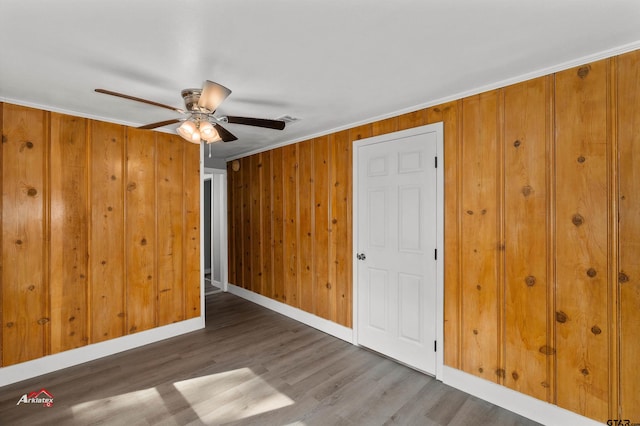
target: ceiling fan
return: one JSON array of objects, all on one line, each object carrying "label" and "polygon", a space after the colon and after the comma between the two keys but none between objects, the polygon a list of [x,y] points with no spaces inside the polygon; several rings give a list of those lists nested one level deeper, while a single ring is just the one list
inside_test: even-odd
[{"label": "ceiling fan", "polygon": [[201,89],[184,89],[181,93],[185,106],[185,110],[160,103],[100,88],[95,89],[96,92],[131,100],[171,110],[186,115],[186,118],[178,118],[153,123],[138,127],[140,129],[152,129],[177,123],[183,122],[177,129],[177,133],[187,141],[198,144],[202,141],[209,143],[221,141],[226,142],[237,141],[237,137],[223,127],[220,123],[240,124],[282,130],[286,127],[284,121],[278,120],[233,116],[216,116],[215,112],[219,106],[230,94],[231,90],[220,84],[207,80]]}]

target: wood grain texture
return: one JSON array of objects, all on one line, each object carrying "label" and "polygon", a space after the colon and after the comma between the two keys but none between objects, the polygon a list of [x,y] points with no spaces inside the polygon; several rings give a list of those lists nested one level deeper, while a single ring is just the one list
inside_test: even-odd
[{"label": "wood grain texture", "polygon": [[331,225],[329,262],[334,265],[332,273],[335,277],[331,280],[335,283],[336,313],[334,321],[347,327],[352,327],[352,261],[353,257],[352,224],[352,178],[351,174],[352,158],[352,144],[349,131],[343,131],[335,134],[331,146],[331,159],[330,163],[331,175],[330,185],[331,189],[330,199],[331,203],[330,209]]},{"label": "wood grain texture", "polygon": [[51,309],[50,336],[51,354],[86,345],[88,341],[88,270],[89,244],[88,240],[89,224],[88,204],[87,131],[87,120],[67,115],[51,113],[50,173],[49,181],[51,204],[54,210],[50,220],[50,303]]},{"label": "wood grain texture", "polygon": [[201,315],[201,280],[202,276],[200,268],[201,251],[200,246],[200,187],[202,183],[200,177],[200,146],[182,141],[178,136],[173,136],[184,144],[184,205],[183,209],[184,219],[184,241],[183,245],[184,251],[184,319],[196,318]]},{"label": "wood grain texture", "polygon": [[184,241],[183,228],[184,189],[183,175],[185,142],[171,134],[157,133],[156,138],[157,162],[157,223],[156,231],[157,251],[157,306],[156,304],[158,327],[183,320],[185,312],[184,302],[185,284],[183,273],[183,245]]},{"label": "wood grain texture", "polygon": [[638,357],[640,353],[640,113],[640,51],[618,56],[618,112],[617,127],[619,146],[619,263],[618,280],[614,283],[618,288],[619,293],[620,341],[620,376],[620,403],[622,418],[637,421],[640,417],[640,370],[638,366]]},{"label": "wood grain texture", "polygon": [[271,152],[266,152],[262,154],[260,177],[262,184],[261,191],[261,212],[262,230],[261,251],[262,255],[261,260],[262,270],[263,290],[262,294],[268,297],[273,297],[273,248],[274,244],[272,230],[273,226],[272,209],[272,181]]},{"label": "wood grain texture", "polygon": [[498,163],[498,92],[494,91],[464,99],[463,104],[462,134],[463,142],[461,155],[464,168],[461,172],[462,185],[460,194],[463,212],[461,241],[462,249],[460,261],[463,273],[461,280],[463,297],[461,303],[462,315],[461,368],[465,371],[495,382],[500,380],[499,350],[499,307],[498,255],[500,248],[498,224],[498,194],[499,188]]},{"label": "wood grain texture", "polygon": [[49,312],[48,307],[48,281],[47,274],[48,262],[46,242],[47,179],[48,135],[48,114],[43,111],[4,103],[3,107],[2,144],[2,299],[2,365],[6,366],[41,357],[47,354]]},{"label": "wood grain texture", "polygon": [[272,236],[273,242],[273,298],[281,302],[285,302],[285,289],[284,285],[285,275],[284,242],[284,182],[283,159],[283,148],[278,148],[272,151],[272,198],[273,232]]},{"label": "wood grain texture", "polygon": [[462,132],[461,134],[462,101],[456,101],[430,108],[426,111],[427,125],[443,121],[444,133],[444,148],[443,159],[439,162],[444,168],[444,300],[444,339],[445,343],[444,354],[444,364],[460,369],[461,311],[461,302],[462,298],[460,280],[460,237],[461,217],[462,211],[459,205],[460,197],[458,196],[461,185],[460,178],[461,168]]},{"label": "wood grain texture", "polygon": [[263,241],[262,228],[263,230],[261,208],[262,210],[262,194],[261,190],[262,184],[262,175],[261,171],[262,165],[262,153],[254,156],[250,157],[251,178],[249,186],[250,196],[250,227],[251,233],[250,246],[250,250],[252,278],[252,291],[260,294],[264,294],[263,285],[262,257],[262,247]]},{"label": "wood grain texture", "polygon": [[237,195],[238,194],[235,188],[235,183],[237,174],[232,168],[232,162],[227,162],[227,232],[228,236],[227,243],[227,248],[228,254],[227,265],[228,271],[227,271],[229,283],[237,284],[238,282],[236,275],[236,254],[237,252],[236,247],[237,241],[236,237],[237,227],[237,215],[234,208],[236,203]]},{"label": "wood grain texture", "polygon": [[607,164],[608,80],[609,61],[605,60],[557,73],[555,90],[556,116],[556,242],[557,258],[556,310],[559,320],[556,325],[557,387],[557,402],[559,406],[601,421],[607,420],[609,412],[609,334],[607,269],[608,265],[608,208],[609,204]]},{"label": "wood grain texture", "polygon": [[129,128],[127,132],[126,244],[127,248],[126,258],[127,282],[126,286],[127,308],[127,324],[126,329],[129,334],[153,328],[157,325],[156,310],[157,293],[156,228],[156,137],[154,132]]},{"label": "wood grain texture", "polygon": [[316,290],[313,279],[315,267],[315,261],[314,242],[315,238],[314,201],[314,183],[313,144],[304,142],[298,144],[298,171],[299,175],[298,188],[299,218],[297,222],[299,235],[298,248],[300,291],[300,309],[312,313],[316,313]]},{"label": "wood grain texture", "polygon": [[548,310],[547,295],[549,284],[547,269],[548,249],[547,245],[548,227],[547,219],[548,203],[546,154],[549,148],[548,131],[550,124],[550,79],[545,77],[507,87],[504,91],[505,114],[504,135],[505,174],[508,178],[505,183],[505,319],[504,362],[506,386],[542,400],[550,401],[551,384],[549,366],[555,350],[552,345],[552,336],[548,336]]},{"label": "wood grain texture", "polygon": [[330,273],[329,259],[330,207],[331,203],[330,196],[330,148],[328,136],[313,139],[314,180],[315,224],[315,241],[314,251],[315,263],[314,284],[316,288],[316,315],[329,320],[334,320],[335,310],[335,290]]},{"label": "wood grain texture", "polygon": [[298,190],[298,157],[297,144],[292,144],[283,147],[283,203],[284,211],[283,224],[284,234],[283,238],[284,244],[284,295],[283,300],[288,304],[298,308],[300,303],[299,296],[298,263],[298,203],[299,199]]},{"label": "wood grain texture", "polygon": [[242,284],[243,288],[251,290],[253,287],[253,274],[252,261],[251,242],[252,236],[251,225],[251,194],[250,190],[252,174],[250,157],[245,157],[240,160],[241,165],[240,172],[242,176],[242,196],[241,200],[242,220],[242,263],[243,267]]},{"label": "wood grain texture", "polygon": [[[155,134],[62,114],[3,104],[1,117],[3,140],[1,153],[2,197],[0,292],[2,329],[2,365],[10,365],[156,326],[157,316],[165,323],[200,315],[199,147],[183,148],[184,143],[178,136],[158,135],[162,143],[159,176],[156,172]],[[178,294],[158,300],[155,287],[159,269],[162,273],[159,284]],[[189,150],[189,160],[184,160],[183,149]],[[163,201],[156,211],[156,196]],[[158,229],[161,236],[159,246],[155,236]],[[188,224],[190,233],[182,231]],[[156,256],[158,251],[169,257]]]},{"label": "wood grain texture", "polygon": [[90,149],[89,166],[91,170],[90,176],[90,199],[91,209],[89,226],[91,231],[89,269],[90,342],[94,343],[125,335],[125,315],[124,202],[124,193],[125,129],[120,125],[91,121],[90,126]]}]

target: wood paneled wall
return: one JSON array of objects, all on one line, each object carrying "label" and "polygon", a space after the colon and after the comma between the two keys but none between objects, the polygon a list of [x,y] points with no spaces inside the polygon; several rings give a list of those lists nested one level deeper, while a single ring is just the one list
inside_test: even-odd
[{"label": "wood paneled wall", "polygon": [[0,158],[2,195],[0,203],[2,253],[0,260],[1,334],[1,366],[6,366],[194,317],[200,316],[199,234],[199,148],[178,137],[8,104],[0,104],[1,143]]},{"label": "wood paneled wall", "polygon": [[351,142],[361,139],[443,120],[445,131],[445,364],[594,419],[622,418],[640,422],[640,369],[636,368],[640,345],[640,119],[640,52],[633,52],[518,84],[240,159],[240,171],[229,170],[230,282],[339,323],[351,327],[352,249],[351,220]]}]

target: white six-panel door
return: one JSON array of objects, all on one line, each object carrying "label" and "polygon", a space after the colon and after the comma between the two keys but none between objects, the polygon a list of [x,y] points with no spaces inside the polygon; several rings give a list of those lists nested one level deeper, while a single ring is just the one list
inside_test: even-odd
[{"label": "white six-panel door", "polygon": [[356,326],[358,343],[420,370],[436,375],[437,301],[436,283],[437,279],[436,257],[437,241],[437,131],[408,135],[404,132],[358,143],[355,151],[357,168],[356,195],[357,208],[355,248],[357,252],[356,268],[357,284]]}]

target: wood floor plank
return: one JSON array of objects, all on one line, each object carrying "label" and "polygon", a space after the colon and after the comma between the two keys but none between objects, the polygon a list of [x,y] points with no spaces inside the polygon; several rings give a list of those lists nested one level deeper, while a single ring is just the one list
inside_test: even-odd
[{"label": "wood floor plank", "polygon": [[[0,388],[0,425],[6,425],[179,425],[283,425],[288,424],[325,425],[503,425],[532,426],[536,423],[445,385],[430,377],[232,295],[223,293],[208,296],[206,300],[207,321],[205,329]],[[54,406],[50,408],[28,404],[15,405],[22,395],[44,388],[54,395]]]}]

